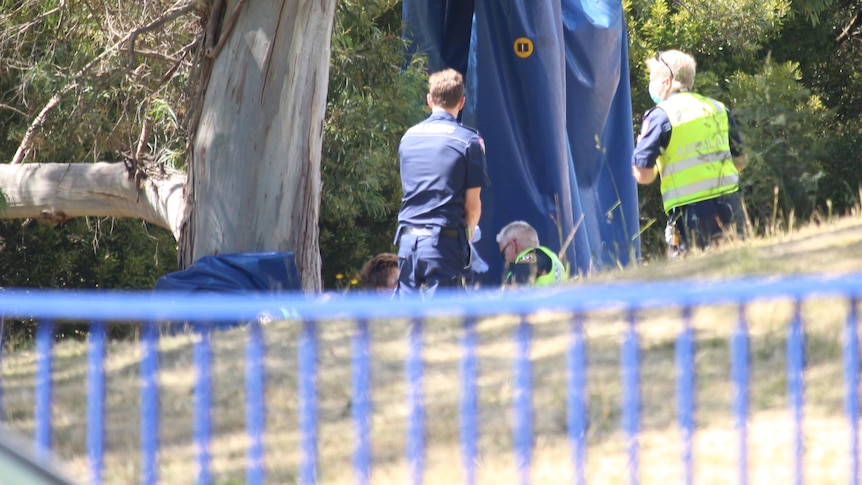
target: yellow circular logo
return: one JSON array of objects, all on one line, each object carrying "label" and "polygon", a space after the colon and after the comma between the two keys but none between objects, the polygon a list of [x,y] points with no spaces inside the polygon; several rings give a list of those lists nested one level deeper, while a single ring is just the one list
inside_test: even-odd
[{"label": "yellow circular logo", "polygon": [[534,47],[533,43],[529,38],[525,37],[519,37],[514,42],[514,49],[515,53],[518,57],[523,59],[529,57],[533,52]]}]

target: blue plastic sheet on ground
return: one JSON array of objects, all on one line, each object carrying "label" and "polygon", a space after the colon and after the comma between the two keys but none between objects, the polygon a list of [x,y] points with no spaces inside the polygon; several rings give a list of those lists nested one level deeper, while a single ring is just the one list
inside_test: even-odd
[{"label": "blue plastic sheet on ground", "polygon": [[[168,294],[245,294],[265,292],[270,293],[302,290],[293,252],[249,252],[207,256],[200,258],[186,269],[164,275],[157,280],[154,290]],[[245,321],[233,319],[226,316],[219,319],[189,324],[185,322],[172,322],[163,327],[163,331],[174,334],[190,331],[199,331],[211,327],[221,330],[228,329],[247,323]]]},{"label": "blue plastic sheet on ground", "polygon": [[574,273],[585,273],[608,266],[626,265],[640,258],[637,189],[630,168],[633,138],[626,30],[620,0],[404,0],[405,35],[411,43],[411,50],[427,53],[431,72],[450,66],[465,74],[468,98],[461,121],[478,129],[485,141],[491,186],[482,192],[483,213],[480,225],[485,236],[476,246],[491,267],[484,275],[484,284],[499,284],[502,271],[495,236],[504,225],[515,220],[525,220],[537,229],[541,243],[556,251],[562,250]]},{"label": "blue plastic sheet on ground", "polygon": [[155,289],[184,292],[243,293],[251,291],[267,291],[274,292],[294,290],[302,290],[294,258],[294,252],[251,252],[206,256],[199,259],[186,269],[162,276],[156,282]]}]

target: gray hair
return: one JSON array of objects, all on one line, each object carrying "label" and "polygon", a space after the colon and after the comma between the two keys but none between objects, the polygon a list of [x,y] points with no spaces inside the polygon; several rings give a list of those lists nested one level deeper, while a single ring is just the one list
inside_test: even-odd
[{"label": "gray hair", "polygon": [[539,245],[538,235],[536,231],[531,225],[524,221],[515,221],[508,224],[500,230],[496,237],[496,241],[500,243],[506,240],[513,239],[517,239],[523,247],[538,247]]},{"label": "gray hair", "polygon": [[650,71],[650,80],[659,77],[672,77],[672,88],[677,89],[692,90],[696,72],[696,62],[692,56],[678,50],[668,50],[660,52],[654,57],[646,59],[646,63]]}]

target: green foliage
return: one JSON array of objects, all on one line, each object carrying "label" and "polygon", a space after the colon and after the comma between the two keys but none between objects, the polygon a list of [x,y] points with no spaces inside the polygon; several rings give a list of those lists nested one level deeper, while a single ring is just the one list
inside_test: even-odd
[{"label": "green foliage", "polygon": [[694,0],[683,2],[670,2],[666,0],[628,0],[624,5],[630,29],[631,55],[636,63],[660,50],[675,48],[692,53],[719,55],[725,51],[742,54],[755,52],[767,39],[774,37],[780,30],[781,24],[788,11],[791,2],[787,0]]},{"label": "green foliage", "polygon": [[799,16],[806,22],[815,26],[819,24],[821,16],[829,7],[841,2],[837,2],[834,0],[793,0],[793,11],[791,11],[791,17]]},{"label": "green foliage", "polygon": [[[178,106],[184,105],[184,82],[163,82],[168,79],[186,80],[188,65],[178,48],[189,43],[195,33],[195,16],[182,17],[158,30],[137,36],[136,50],[152,52],[170,52],[169,56],[139,55],[131,62],[127,44],[119,41],[129,32],[161,16],[173,4],[169,2],[120,2],[95,9],[86,2],[43,1],[2,3],[0,21],[0,159],[10,161],[34,119],[58,95],[59,103],[47,112],[44,122],[38,129],[25,162],[66,162],[117,161],[120,152],[135,152],[145,117],[153,120],[148,150],[158,162],[175,167],[183,167],[186,139]],[[176,243],[167,231],[151,227],[141,221],[81,218],[53,227],[29,221],[0,221],[0,287],[151,289],[159,276],[176,269]]]},{"label": "green foliage", "polygon": [[837,131],[830,134],[823,159],[822,166],[824,176],[819,182],[818,186],[817,201],[818,210],[826,214],[844,214],[860,207],[862,191],[862,159],[858,155],[862,146],[862,134],[857,131],[841,131]]},{"label": "green foliage", "polygon": [[823,176],[821,162],[825,154],[826,131],[833,118],[832,113],[824,107],[820,99],[801,84],[798,65],[791,63],[778,64],[767,58],[762,71],[754,75],[736,73],[729,84],[729,99],[733,100],[735,117],[744,130],[750,165],[743,173],[741,185],[749,216],[756,227],[767,227],[775,223],[771,219],[775,206],[775,187],[778,192],[778,210],[787,216],[794,211],[796,218],[807,219],[814,210],[819,179]]},{"label": "green foliage", "polygon": [[362,1],[339,1],[332,43],[332,54],[322,168],[323,190],[320,227],[320,244],[323,262],[323,280],[326,287],[337,287],[336,275],[354,275],[365,261],[378,252],[391,251],[401,194],[397,147],[405,129],[422,118],[427,78],[424,73],[422,58],[405,60],[403,42],[400,36],[400,1],[381,0],[376,2]]},{"label": "green foliage", "polygon": [[[124,2],[101,6],[97,9],[85,2],[42,1],[36,2],[13,2],[21,5],[0,10],[0,64],[3,70],[0,80],[0,126],[6,138],[0,142],[0,157],[10,160],[31,123],[52,97],[59,96],[59,103],[49,111],[35,138],[26,162],[72,162],[110,160],[117,151],[134,151],[150,99],[177,107],[184,103],[184,84],[166,82],[172,75],[182,77],[188,69],[188,63],[182,63],[184,53],[171,58],[179,47],[190,42],[195,32],[193,16],[182,17],[153,32],[145,32],[137,37],[136,51],[172,53],[166,56],[140,55],[131,60],[128,51],[129,43],[121,41],[127,33],[161,16],[174,2]],[[153,136],[161,146],[185,147],[185,134],[172,123],[156,123],[153,127]]]},{"label": "green foliage", "polygon": [[[628,22],[635,132],[640,128],[640,115],[652,105],[646,92],[647,76],[643,60],[661,50],[676,48],[692,53],[698,64],[695,90],[725,102],[737,118],[752,164],[741,174],[745,203],[757,233],[780,224],[774,217],[804,221],[816,212],[842,213],[851,209],[858,200],[862,168],[862,160],[852,155],[862,148],[862,29],[852,21],[862,14],[861,0],[803,0],[797,1],[717,0],[696,0],[692,2],[670,2],[666,0],[627,0],[624,4]],[[662,232],[665,218],[661,210],[659,189],[656,185],[640,188],[642,225],[659,220],[643,233],[643,252],[647,257],[664,253]]]},{"label": "green foliage", "polygon": [[[169,232],[138,220],[114,219],[78,218],[54,227],[32,221],[0,221],[0,287],[76,289],[152,289],[158,276],[177,270],[176,242]],[[4,338],[14,341],[28,341],[35,330],[35,322],[23,321],[7,322]],[[83,327],[66,323],[57,327],[58,335],[80,336]],[[112,336],[123,336],[132,326],[114,326],[111,330]]]},{"label": "green foliage", "polygon": [[117,219],[76,218],[57,226],[51,226],[33,221],[3,221],[0,226],[0,287],[28,287],[82,289],[137,289],[152,288],[158,276],[177,269],[176,243],[169,232],[138,220]]}]

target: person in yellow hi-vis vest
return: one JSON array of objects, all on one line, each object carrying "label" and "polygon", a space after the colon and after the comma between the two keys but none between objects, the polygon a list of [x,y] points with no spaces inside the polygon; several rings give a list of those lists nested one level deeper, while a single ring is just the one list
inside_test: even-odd
[{"label": "person in yellow hi-vis vest", "polygon": [[649,93],[656,106],[645,113],[632,161],[634,177],[639,184],[650,184],[660,175],[662,199],[669,220],[665,231],[669,258],[683,255],[694,244],[703,249],[731,233],[742,239],[744,232],[744,223],[739,192],[739,174],[747,163],[747,157],[743,152],[743,143],[735,119],[725,105],[718,101],[692,92],[697,64],[692,56],[677,50],[668,50],[646,60],[650,75]]},{"label": "person in yellow hi-vis vest", "polygon": [[505,226],[496,237],[499,247],[501,256],[506,266],[503,273],[503,285],[526,285],[543,286],[555,284],[568,279],[568,273],[565,266],[554,252],[539,244],[538,235],[535,229],[529,224],[523,221],[515,221]]}]

